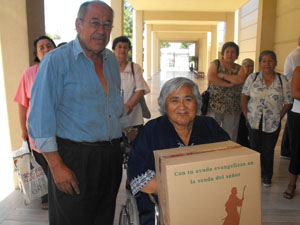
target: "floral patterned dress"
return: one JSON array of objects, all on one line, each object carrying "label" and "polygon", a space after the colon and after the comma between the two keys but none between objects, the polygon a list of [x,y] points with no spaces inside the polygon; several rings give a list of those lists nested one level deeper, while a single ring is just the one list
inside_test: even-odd
[{"label": "floral patterned dress", "polygon": [[[230,114],[237,113],[241,112],[240,96],[242,89],[242,85],[237,85],[233,87],[222,87],[209,84],[210,100],[209,98],[208,110],[215,113],[225,114]],[[234,64],[232,70],[229,71],[220,64],[218,68],[218,73],[223,73],[233,75],[238,75],[241,66],[235,63]],[[217,59],[212,62],[216,64],[217,66],[218,64],[218,59]]]}]

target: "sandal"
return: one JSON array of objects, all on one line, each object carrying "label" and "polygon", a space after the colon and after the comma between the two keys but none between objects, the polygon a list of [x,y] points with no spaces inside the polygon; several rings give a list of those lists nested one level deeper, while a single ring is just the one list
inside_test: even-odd
[{"label": "sandal", "polygon": [[[287,199],[292,199],[294,196],[296,188],[296,185],[293,185],[289,184],[287,189],[283,194],[283,197]],[[292,190],[292,192],[288,192],[287,190],[290,189]]]},{"label": "sandal", "polygon": [[44,203],[41,203],[41,209],[46,210],[48,210],[48,202]]}]

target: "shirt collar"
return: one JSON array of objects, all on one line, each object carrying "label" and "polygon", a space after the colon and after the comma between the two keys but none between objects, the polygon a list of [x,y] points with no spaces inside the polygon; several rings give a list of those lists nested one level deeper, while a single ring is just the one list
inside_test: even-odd
[{"label": "shirt collar", "polygon": [[[77,36],[73,43],[73,51],[76,61],[81,53],[82,54],[86,56],[87,57],[84,51],[81,46],[78,35]],[[101,53],[103,57],[103,60],[106,60],[108,55],[109,50],[105,48]]]}]

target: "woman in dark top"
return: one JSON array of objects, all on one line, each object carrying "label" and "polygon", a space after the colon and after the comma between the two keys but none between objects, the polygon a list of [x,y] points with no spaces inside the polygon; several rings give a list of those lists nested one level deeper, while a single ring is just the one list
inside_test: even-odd
[{"label": "woman in dark top", "polygon": [[155,164],[153,151],[157,150],[195,145],[204,144],[229,140],[229,136],[217,123],[213,118],[202,116],[196,116],[200,113],[201,99],[200,94],[198,90],[198,86],[192,81],[186,78],[179,77],[167,81],[162,88],[158,100],[161,116],[148,122],[133,143],[129,160],[130,185],[134,196],[136,196],[140,218],[140,225],[154,225],[154,205],[147,194],[157,194],[157,189],[155,173]]}]

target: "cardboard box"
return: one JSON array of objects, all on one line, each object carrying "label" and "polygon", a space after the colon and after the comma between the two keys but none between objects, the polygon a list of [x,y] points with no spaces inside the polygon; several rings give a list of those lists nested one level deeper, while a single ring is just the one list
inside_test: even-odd
[{"label": "cardboard box", "polygon": [[161,208],[164,219],[164,225],[261,225],[261,186],[260,163],[260,156],[257,152],[230,141],[216,143],[155,151],[156,173],[158,189],[158,194]]}]

